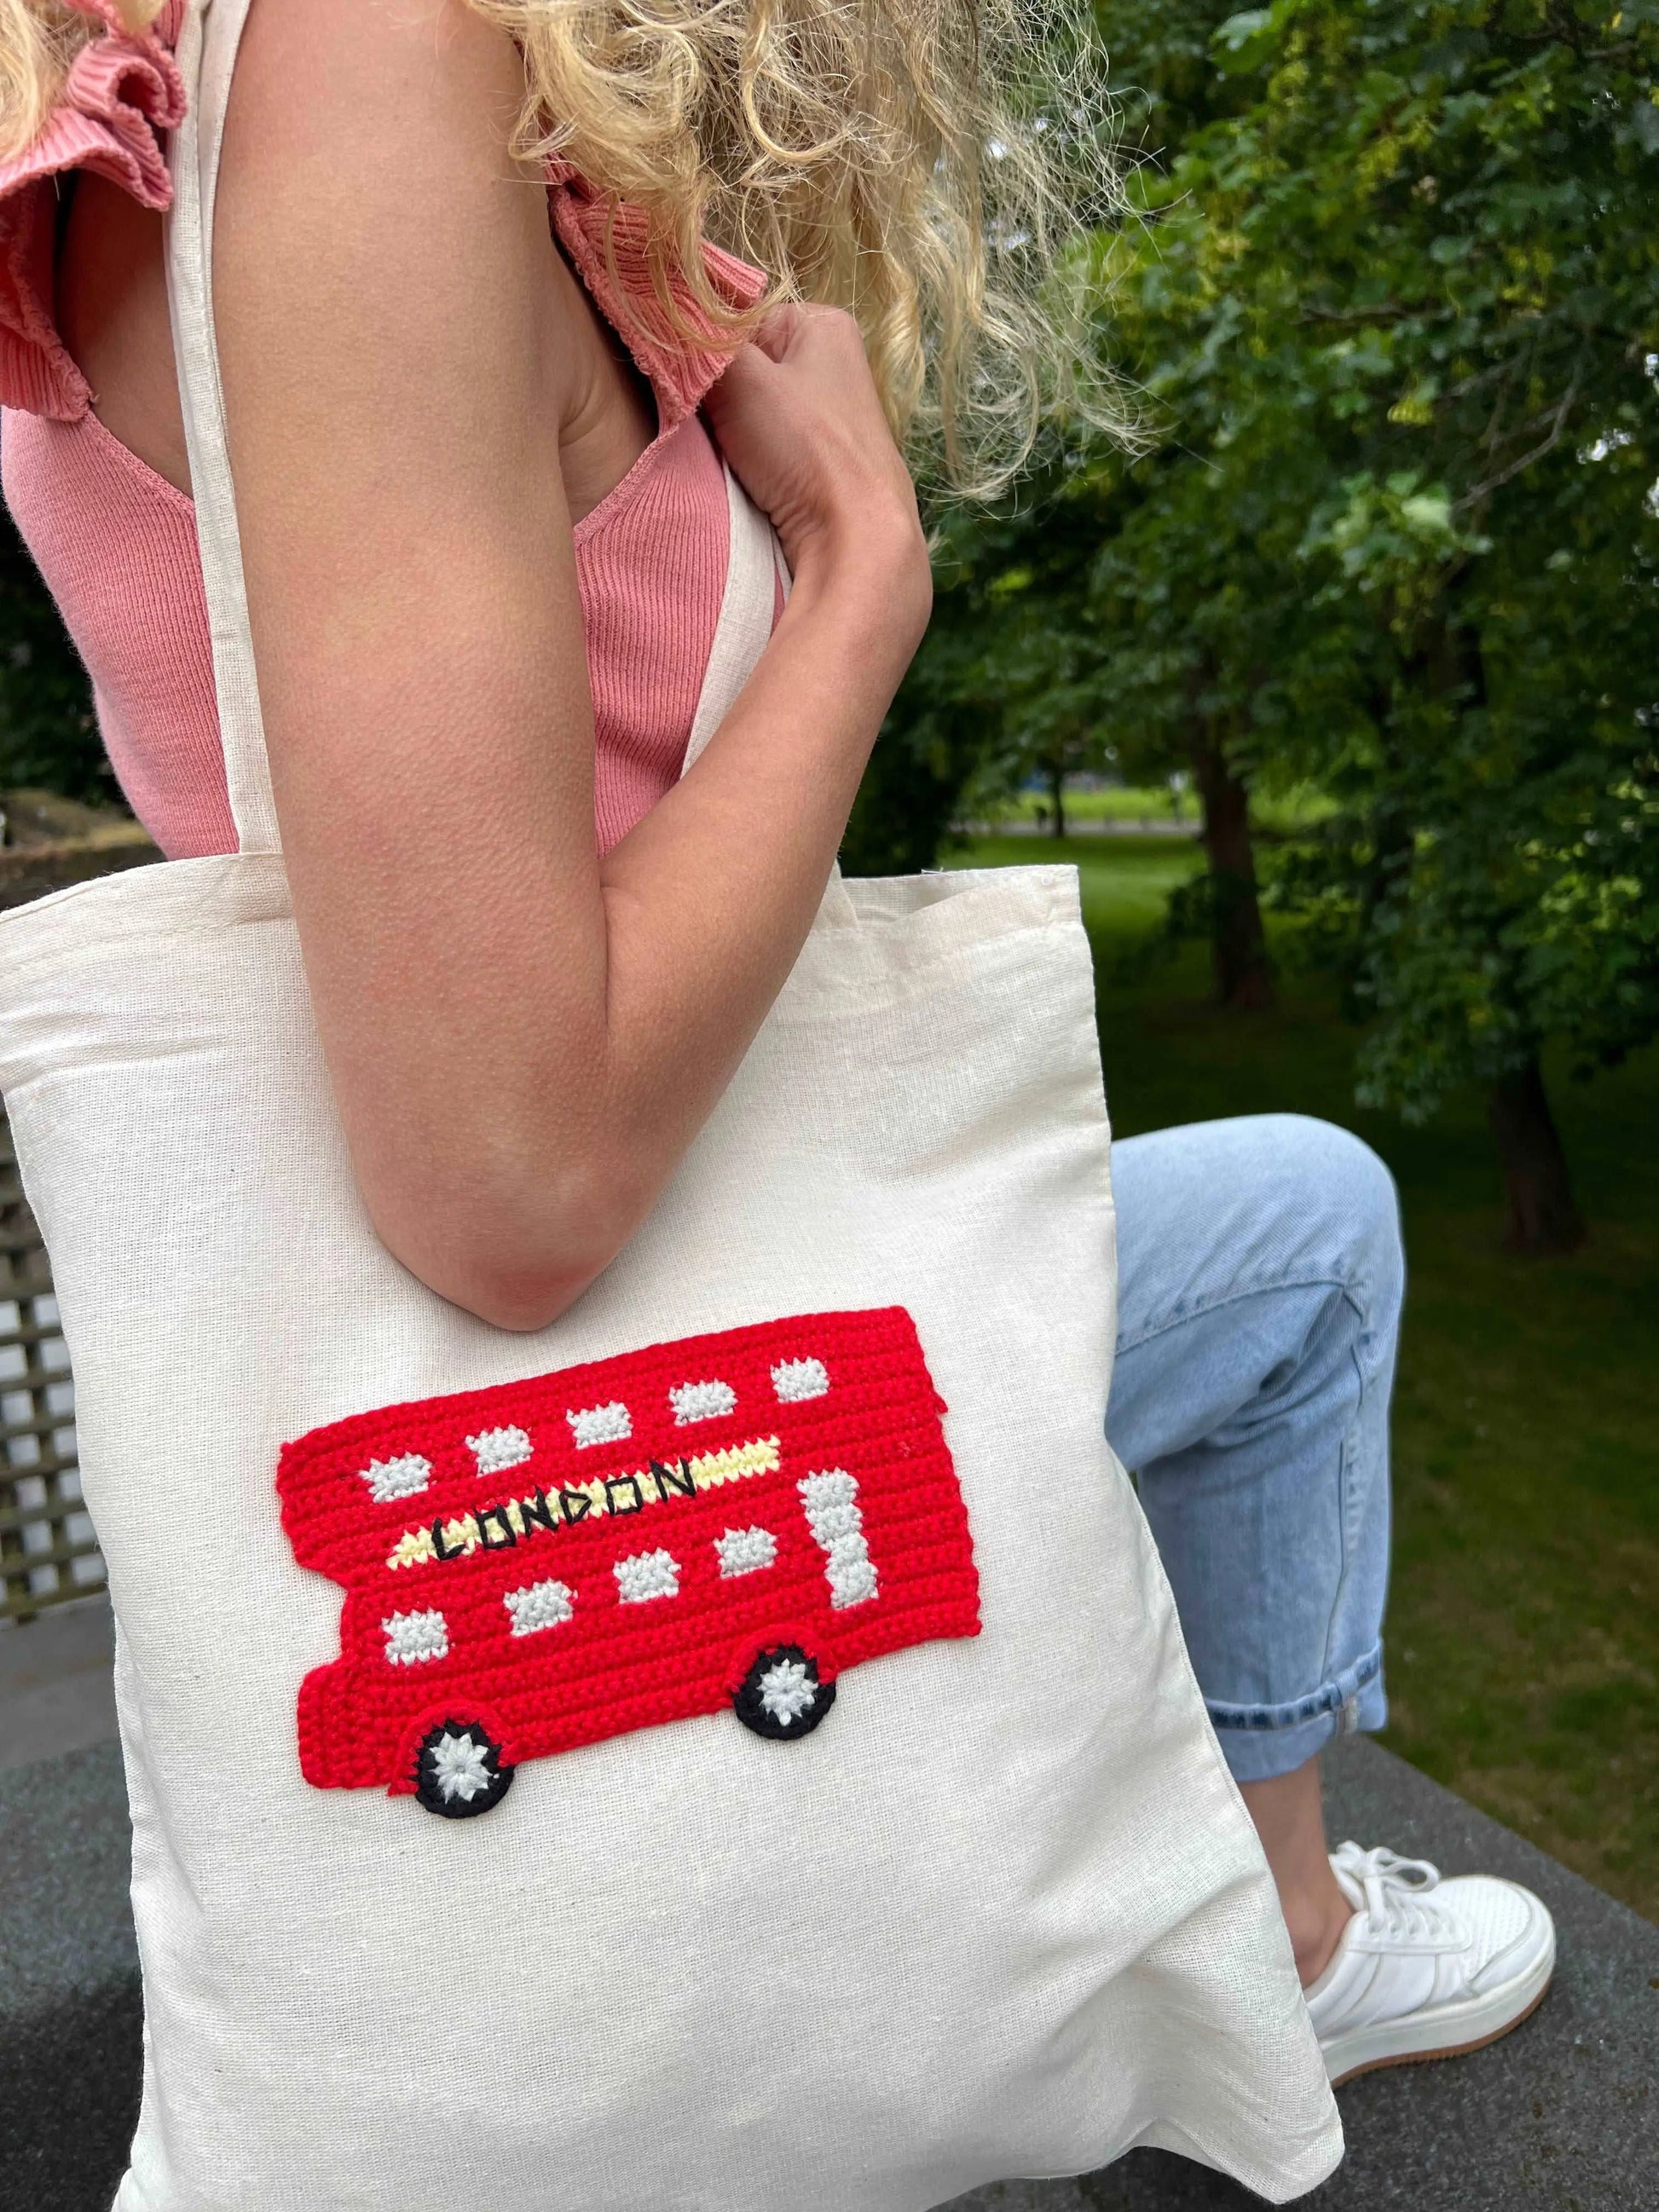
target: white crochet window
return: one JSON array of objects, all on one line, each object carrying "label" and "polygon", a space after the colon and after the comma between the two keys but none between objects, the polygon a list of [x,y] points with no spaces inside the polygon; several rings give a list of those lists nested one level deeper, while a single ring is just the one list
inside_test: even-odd
[{"label": "white crochet window", "polygon": [[417,1494],[427,1488],[432,1472],[431,1464],[423,1455],[410,1453],[384,1460],[374,1460],[360,1472],[374,1503],[387,1503]]},{"label": "white crochet window", "polygon": [[573,1616],[574,1595],[565,1583],[548,1578],[506,1594],[502,1601],[509,1617],[513,1636],[523,1637],[563,1624]]},{"label": "white crochet window", "polygon": [[844,1470],[832,1469],[808,1474],[798,1486],[813,1538],[825,1554],[825,1570],[834,1609],[843,1609],[877,1597],[878,1578],[864,1534],[856,1480]]},{"label": "white crochet window", "polygon": [[629,1557],[617,1562],[614,1571],[621,1601],[627,1603],[637,1603],[678,1595],[679,1565],[666,1550],[658,1549]]},{"label": "white crochet window", "polygon": [[735,1577],[771,1567],[776,1560],[777,1543],[775,1535],[763,1527],[753,1526],[742,1529],[728,1529],[714,1542],[722,1577]]},{"label": "white crochet window", "polygon": [[581,1448],[628,1439],[632,1434],[631,1419],[628,1407],[617,1401],[586,1410],[567,1412],[566,1417],[577,1447]]},{"label": "white crochet window", "polygon": [[481,1476],[495,1474],[527,1462],[532,1457],[532,1441],[523,1427],[511,1425],[489,1428],[465,1439],[476,1460],[477,1472]]},{"label": "white crochet window", "polygon": [[772,1368],[771,1374],[775,1395],[780,1402],[797,1402],[809,1400],[825,1395],[830,1388],[827,1369],[823,1362],[814,1358],[805,1358],[780,1363]]},{"label": "white crochet window", "polygon": [[395,1665],[417,1664],[446,1657],[449,1650],[446,1618],[441,1612],[434,1608],[397,1613],[385,1618],[381,1623],[386,1639],[386,1655],[389,1662]]},{"label": "white crochet window", "polygon": [[682,1425],[726,1415],[735,1411],[737,1395],[730,1384],[721,1381],[709,1381],[684,1383],[670,1389],[669,1397],[677,1424]]}]

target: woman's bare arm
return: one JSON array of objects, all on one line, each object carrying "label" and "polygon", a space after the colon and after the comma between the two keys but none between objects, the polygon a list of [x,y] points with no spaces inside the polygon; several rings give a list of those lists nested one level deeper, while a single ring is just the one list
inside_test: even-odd
[{"label": "woman's bare arm", "polygon": [[540,185],[504,153],[520,67],[507,40],[448,0],[255,0],[234,94],[215,233],[218,325],[261,693],[295,911],[327,1060],[365,1200],[387,1246],[441,1294],[509,1328],[543,1325],[605,1266],[641,1220],[721,1091],[785,977],[811,921],[871,742],[927,617],[927,565],[908,482],[884,430],[850,325],[817,313],[786,314],[725,380],[716,415],[732,464],[779,521],[798,574],[793,600],[754,678],[694,771],[602,862],[593,848],[593,731],[559,442],[586,338],[556,264]]}]

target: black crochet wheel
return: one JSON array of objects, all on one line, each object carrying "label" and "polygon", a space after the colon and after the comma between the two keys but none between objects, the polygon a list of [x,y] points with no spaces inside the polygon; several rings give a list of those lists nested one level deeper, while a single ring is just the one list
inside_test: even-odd
[{"label": "black crochet wheel", "polygon": [[823,1680],[815,1658],[799,1644],[782,1644],[759,1651],[733,1697],[733,1707],[740,1722],[758,1735],[773,1741],[792,1741],[811,1734],[827,1716],[836,1698],[836,1682]]},{"label": "black crochet wheel", "polygon": [[451,1717],[431,1729],[421,1741],[416,1753],[416,1796],[425,1809],[447,1820],[475,1817],[500,1803],[510,1786],[515,1769],[501,1761],[501,1747],[479,1722]]}]

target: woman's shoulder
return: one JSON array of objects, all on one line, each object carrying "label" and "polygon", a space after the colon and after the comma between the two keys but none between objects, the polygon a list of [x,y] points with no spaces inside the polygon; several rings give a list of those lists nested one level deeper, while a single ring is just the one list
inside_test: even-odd
[{"label": "woman's shoulder", "polygon": [[173,52],[184,14],[184,0],[169,0],[147,30],[128,30],[114,0],[68,0],[97,27],[74,58],[49,118],[31,144],[0,164],[0,405],[70,422],[87,413],[91,398],[86,380],[62,343],[53,310],[58,178],[79,169],[101,175],[148,210],[166,210],[173,196],[162,141],[184,114],[184,88]]},{"label": "woman's shoulder", "polygon": [[[185,113],[185,91],[173,52],[185,15],[185,0],[166,0],[147,29],[129,29],[118,0],[64,0],[88,20],[91,34],[75,56],[47,121],[27,147],[0,162],[0,405],[61,421],[77,421],[91,409],[92,392],[58,330],[54,305],[62,178],[77,170],[98,174],[149,211],[165,212],[173,200],[165,139]],[[734,337],[719,313],[750,310],[768,289],[762,272],[705,243],[702,286],[678,276],[665,282],[648,250],[648,227],[642,213],[597,188],[571,164],[556,159],[547,168],[550,209],[565,254],[653,386],[665,429],[693,413],[730,358]]]}]

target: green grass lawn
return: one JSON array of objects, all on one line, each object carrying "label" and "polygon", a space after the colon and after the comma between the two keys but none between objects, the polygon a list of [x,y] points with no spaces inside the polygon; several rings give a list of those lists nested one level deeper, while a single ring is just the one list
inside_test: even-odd
[{"label": "green grass lawn", "polygon": [[[1190,789],[1176,795],[1167,785],[1147,787],[1115,786],[1098,790],[1067,791],[1064,804],[1068,818],[1076,822],[1135,824],[1148,821],[1162,823],[1179,822],[1189,830],[1197,828],[1198,804]],[[1329,811],[1329,801],[1310,786],[1302,786],[1284,793],[1252,799],[1252,816],[1259,829],[1269,832],[1300,827]],[[1049,806],[1046,793],[1024,790],[1007,800],[994,819],[1036,820]]]},{"label": "green grass lawn", "polygon": [[1289,1109],[1322,1115],[1360,1133],[1389,1164],[1400,1183],[1412,1278],[1395,1415],[1396,1547],[1387,1635],[1393,1748],[1651,1917],[1659,1918],[1659,1052],[1583,1086],[1557,1075],[1553,1095],[1591,1237],[1569,1259],[1521,1261],[1501,1250],[1498,1174],[1479,1099],[1467,1097],[1420,1130],[1353,1106],[1352,1040],[1327,990],[1293,975],[1272,1013],[1226,1017],[1206,1003],[1206,964],[1198,946],[1141,975],[1126,974],[1121,955],[1158,922],[1165,891],[1198,861],[1189,848],[1130,836],[1034,848],[1030,837],[986,839],[959,859],[973,866],[1075,860],[1096,952],[1106,1088],[1118,1134],[1228,1114]]}]

